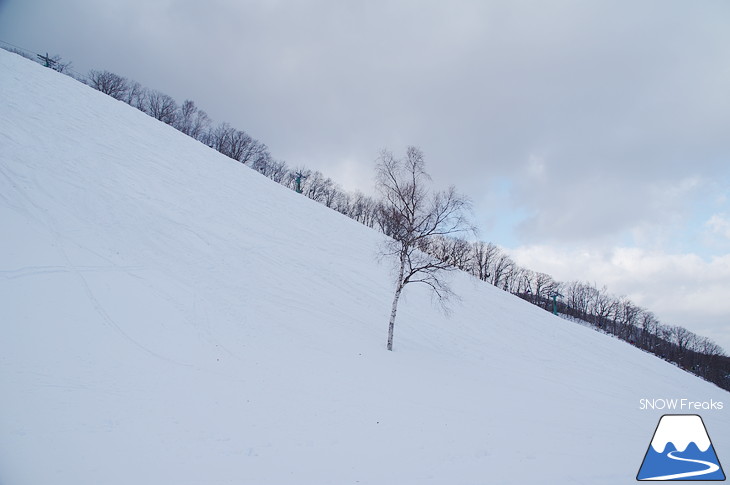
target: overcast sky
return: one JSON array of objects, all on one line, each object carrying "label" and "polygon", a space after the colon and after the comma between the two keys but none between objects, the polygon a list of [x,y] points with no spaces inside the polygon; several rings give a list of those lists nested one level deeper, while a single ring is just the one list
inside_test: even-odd
[{"label": "overcast sky", "polygon": [[324,172],[346,188],[372,192],[374,161],[382,147],[402,154],[408,144],[421,147],[436,185],[455,185],[473,200],[481,238],[505,246],[519,263],[562,280],[587,279],[654,311],[665,324],[679,324],[710,337],[730,352],[730,2],[723,0],[564,1],[468,0],[437,2],[394,0],[347,1],[139,0],[0,0],[0,39],[32,51],[62,55],[81,74],[93,69],[108,69],[183,100],[192,99],[216,121],[226,121],[266,143],[275,157]]}]

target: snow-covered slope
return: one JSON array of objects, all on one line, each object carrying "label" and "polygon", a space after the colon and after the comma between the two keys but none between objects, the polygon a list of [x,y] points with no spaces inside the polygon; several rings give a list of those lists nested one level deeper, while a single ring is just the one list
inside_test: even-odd
[{"label": "snow-covered slope", "polygon": [[[688,398],[694,401],[728,401],[727,393],[626,344],[555,317],[490,286],[458,274],[452,283],[461,300],[448,318],[434,308],[425,289],[406,287],[396,328],[394,353],[384,350],[392,284],[389,264],[376,262],[376,248],[382,236],[267,179],[124,104],[22,58],[0,50],[0,485],[74,484],[325,484],[632,483],[662,411],[639,410],[640,398]],[[720,459],[730,462],[730,419],[726,410],[702,412]]]}]

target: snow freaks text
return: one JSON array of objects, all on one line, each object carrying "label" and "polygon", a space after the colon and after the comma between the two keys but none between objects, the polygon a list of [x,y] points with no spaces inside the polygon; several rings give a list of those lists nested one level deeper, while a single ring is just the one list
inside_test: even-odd
[{"label": "snow freaks text", "polygon": [[660,410],[683,411],[716,410],[722,410],[724,406],[723,402],[711,400],[707,401],[696,401],[684,398],[680,399],[669,399],[661,398],[657,399],[643,398],[639,400],[639,410]]}]

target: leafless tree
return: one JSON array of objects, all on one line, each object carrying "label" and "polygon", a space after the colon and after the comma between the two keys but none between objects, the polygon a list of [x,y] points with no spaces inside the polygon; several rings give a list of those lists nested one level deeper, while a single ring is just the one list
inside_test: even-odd
[{"label": "leafless tree", "polygon": [[653,352],[657,344],[656,339],[659,322],[653,312],[646,311],[642,313],[639,323],[639,327],[642,331],[640,339],[638,342],[640,348],[644,348]]},{"label": "leafless tree", "polygon": [[530,270],[528,270],[516,264],[514,264],[508,274],[506,280],[505,289],[510,292],[517,295],[524,295],[531,294],[532,290]]},{"label": "leafless tree", "polygon": [[228,148],[229,152],[225,154],[235,160],[245,163],[247,158],[249,147],[253,142],[253,138],[242,130],[233,130],[232,135],[228,141]]},{"label": "leafless tree", "polygon": [[398,269],[388,331],[387,349],[392,351],[394,328],[399,298],[404,287],[410,283],[423,283],[431,288],[439,302],[443,303],[452,293],[444,277],[443,272],[455,269],[449,261],[442,261],[425,253],[434,238],[462,234],[472,229],[465,216],[470,202],[453,188],[440,192],[432,192],[429,188],[430,178],[425,170],[425,164],[421,150],[415,147],[408,147],[405,159],[396,159],[390,151],[382,151],[376,169],[377,187],[383,199],[382,216],[388,223],[392,238],[382,247],[381,256],[396,258]]},{"label": "leafless tree", "polygon": [[428,254],[442,261],[446,262],[460,270],[465,270],[471,265],[471,257],[470,244],[464,239],[460,237],[445,237],[441,236],[432,238],[427,248]]},{"label": "leafless tree", "polygon": [[513,260],[509,256],[501,250],[497,249],[497,253],[493,261],[491,269],[491,283],[497,287],[503,287],[505,282],[505,277],[515,264]]},{"label": "leafless tree", "polygon": [[618,302],[615,298],[608,294],[607,288],[605,286],[600,289],[593,287],[593,291],[590,292],[589,297],[589,311],[595,316],[597,325],[601,328],[605,328],[607,323],[615,321],[616,312],[618,306]]},{"label": "leafless tree", "polygon": [[697,337],[695,334],[683,327],[678,325],[669,327],[668,337],[672,343],[676,345],[677,357],[677,361],[680,365],[684,364],[684,358],[687,351],[692,349],[692,346]]},{"label": "leafless tree", "polygon": [[276,160],[270,158],[264,158],[262,157],[251,162],[250,167],[274,181],[282,185],[287,175],[288,169],[287,165],[284,161]]},{"label": "leafless tree", "polygon": [[568,284],[565,288],[566,291],[565,296],[568,305],[572,310],[573,316],[580,318],[586,318],[590,296],[590,285],[586,283],[575,281]]},{"label": "leafless tree", "polygon": [[334,204],[333,202],[332,208],[338,212],[349,217],[351,209],[352,196],[348,193],[343,191],[338,190],[335,195]]},{"label": "leafless tree", "polygon": [[348,216],[361,223],[369,227],[374,227],[379,214],[378,203],[375,199],[360,192],[356,192],[352,197]]},{"label": "leafless tree", "polygon": [[326,179],[331,182],[326,185],[324,193],[324,205],[329,208],[333,208],[341,193],[340,189],[330,178]]},{"label": "leafless tree", "polygon": [[697,343],[698,351],[708,356],[723,356],[724,352],[722,348],[717,344],[710,339],[706,337],[700,337]]},{"label": "leafless tree", "polygon": [[141,111],[146,112],[146,108],[145,104],[146,100],[146,90],[140,83],[135,81],[131,81],[127,92],[123,101]]},{"label": "leafless tree", "polygon": [[556,290],[556,283],[550,275],[540,272],[532,272],[532,282],[531,287],[536,304],[541,305],[542,302],[546,302],[550,299],[550,294]]},{"label": "leafless tree", "polygon": [[237,159],[242,163],[251,165],[263,163],[271,159],[271,156],[267,146],[263,143],[251,137],[243,132],[238,132],[244,135],[242,138],[242,144],[240,154]]},{"label": "leafless tree", "polygon": [[175,118],[174,127],[183,133],[198,140],[202,141],[204,135],[209,128],[211,121],[206,112],[198,108],[192,100],[186,100],[180,107]]},{"label": "leafless tree", "polygon": [[126,78],[108,71],[101,71],[91,70],[88,75],[87,78],[88,85],[95,89],[116,99],[124,101],[128,95],[129,87],[129,83]]},{"label": "leafless tree", "polygon": [[230,141],[235,131],[229,124],[224,122],[219,124],[214,128],[211,128],[205,138],[205,143],[212,148],[219,152],[227,155],[230,150]]},{"label": "leafless tree", "polygon": [[494,260],[497,256],[499,252],[497,246],[492,243],[485,243],[481,241],[476,241],[473,245],[472,249],[473,253],[472,261],[474,274],[481,280],[488,281],[491,275],[490,270],[493,265]]},{"label": "leafless tree", "polygon": [[320,203],[324,203],[326,194],[328,190],[328,185],[332,183],[332,181],[325,178],[321,172],[317,171],[301,171],[304,175],[304,182],[302,186],[302,193],[309,198]]},{"label": "leafless tree", "polygon": [[276,160],[270,161],[269,178],[278,183],[282,184],[286,176],[288,171],[288,167],[284,161]]},{"label": "leafless tree", "polygon": [[177,104],[173,98],[166,94],[154,90],[146,92],[145,103],[145,112],[156,119],[170,125],[174,125],[177,114]]},{"label": "leafless tree", "polygon": [[244,131],[235,129],[225,122],[218,125],[213,129],[202,139],[207,145],[225,155],[244,164],[249,163],[262,168],[271,158],[266,145],[254,139]]},{"label": "leafless tree", "polygon": [[641,307],[636,306],[631,300],[624,296],[620,298],[617,311],[617,317],[618,327],[616,332],[619,338],[631,342],[632,340],[630,335],[639,322],[641,315],[644,311]]}]

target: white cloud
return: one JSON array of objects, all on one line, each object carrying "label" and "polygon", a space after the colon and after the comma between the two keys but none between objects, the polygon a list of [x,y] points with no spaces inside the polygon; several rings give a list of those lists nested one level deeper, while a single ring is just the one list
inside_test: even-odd
[{"label": "white cloud", "polygon": [[706,223],[706,225],[710,230],[713,233],[730,240],[730,217],[725,214],[713,214],[710,218]]}]

